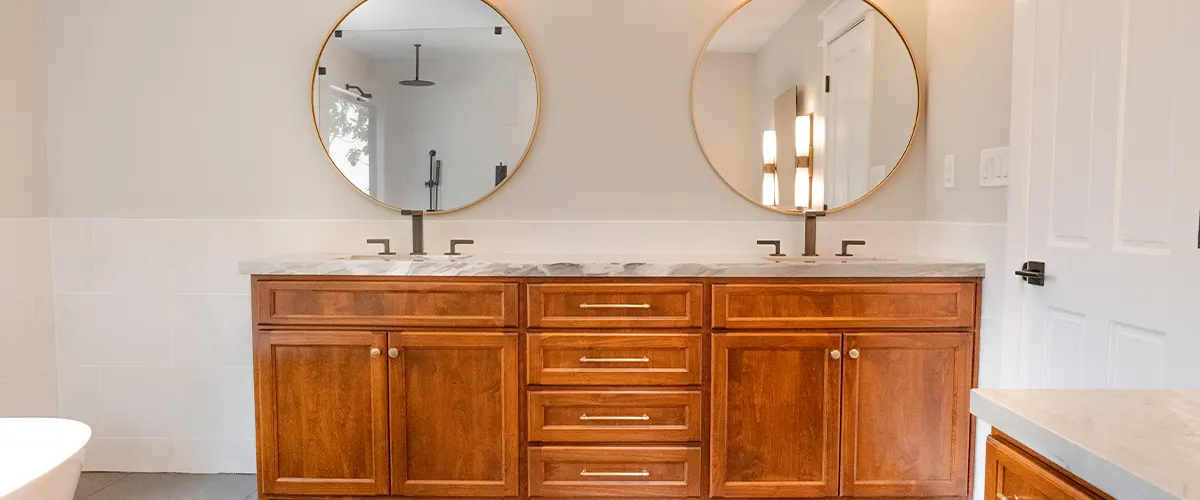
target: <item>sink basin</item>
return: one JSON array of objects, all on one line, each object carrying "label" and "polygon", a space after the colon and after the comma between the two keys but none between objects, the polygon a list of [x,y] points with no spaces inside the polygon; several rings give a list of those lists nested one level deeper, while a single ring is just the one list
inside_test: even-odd
[{"label": "sink basin", "polygon": [[839,257],[835,256],[819,256],[815,257],[795,256],[790,255],[781,257],[765,256],[763,259],[774,262],[801,263],[811,263],[815,264],[832,263],[882,262],[897,262],[899,259],[882,257],[862,256]]},{"label": "sink basin", "polygon": [[440,254],[434,255],[414,256],[405,254],[403,255],[386,255],[368,254],[366,255],[352,255],[342,258],[341,260],[403,262],[455,262],[464,260],[469,258],[469,255],[463,255],[449,256]]}]

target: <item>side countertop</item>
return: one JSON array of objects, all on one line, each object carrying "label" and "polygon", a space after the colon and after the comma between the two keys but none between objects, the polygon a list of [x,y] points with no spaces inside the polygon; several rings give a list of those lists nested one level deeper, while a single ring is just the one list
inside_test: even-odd
[{"label": "side countertop", "polygon": [[788,258],[777,261],[745,256],[708,256],[532,255],[493,255],[469,256],[453,261],[441,256],[422,261],[413,261],[405,257],[387,261],[377,258],[350,259],[347,255],[306,255],[249,260],[239,263],[239,272],[249,275],[419,276],[443,277],[452,276],[501,277],[836,277],[854,278],[983,277],[984,264],[925,257],[914,257],[881,259],[821,257],[817,259]]},{"label": "side countertop", "polygon": [[971,397],[972,413],[1042,456],[1117,499],[1163,500],[1200,498],[1200,390],[981,390],[974,390]]}]

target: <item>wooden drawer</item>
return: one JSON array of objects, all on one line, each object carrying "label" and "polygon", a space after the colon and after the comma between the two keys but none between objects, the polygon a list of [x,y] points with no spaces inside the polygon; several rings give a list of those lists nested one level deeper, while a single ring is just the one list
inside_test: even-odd
[{"label": "wooden drawer", "polygon": [[696,283],[621,284],[617,283],[593,284],[528,284],[528,320],[530,328],[697,328],[702,326],[703,285]]},{"label": "wooden drawer", "polygon": [[623,498],[679,497],[699,497],[701,492],[701,452],[699,447],[530,447],[528,451],[529,461],[529,495],[535,497],[600,497]]},{"label": "wooden drawer", "polygon": [[566,333],[553,332],[527,335],[528,384],[543,385],[632,385],[639,386],[682,385],[699,385],[702,379],[702,361],[701,336],[696,334],[670,333]]},{"label": "wooden drawer", "polygon": [[538,392],[532,391],[528,393],[529,415],[529,441],[594,443],[613,442],[684,442],[701,440],[702,401],[700,391],[627,391],[585,392],[555,391]]},{"label": "wooden drawer", "polygon": [[985,499],[1083,500],[1104,499],[1086,488],[1025,452],[993,436],[987,438],[986,460]]},{"label": "wooden drawer", "polygon": [[732,329],[873,328],[968,328],[974,326],[976,285],[972,283],[913,283],[905,284],[866,284],[713,284],[712,312],[714,328]]},{"label": "wooden drawer", "polygon": [[265,281],[256,288],[255,307],[259,324],[278,325],[413,326],[446,327],[518,327],[517,284],[492,282],[394,282],[372,281]]}]

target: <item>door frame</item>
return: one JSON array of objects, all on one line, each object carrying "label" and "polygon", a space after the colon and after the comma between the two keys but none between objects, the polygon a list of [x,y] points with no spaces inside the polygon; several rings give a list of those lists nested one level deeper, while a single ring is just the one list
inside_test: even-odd
[{"label": "door frame", "polygon": [[1007,279],[1004,289],[1004,305],[1000,360],[1000,387],[1023,387],[1028,385],[1024,361],[1027,342],[1025,296],[1027,283],[1005,273],[1019,268],[1029,259],[1028,252],[1029,202],[1033,122],[1036,8],[1033,0],[1014,0],[1014,25],[1010,138],[1010,185],[1008,189],[1005,267],[1000,274]]}]

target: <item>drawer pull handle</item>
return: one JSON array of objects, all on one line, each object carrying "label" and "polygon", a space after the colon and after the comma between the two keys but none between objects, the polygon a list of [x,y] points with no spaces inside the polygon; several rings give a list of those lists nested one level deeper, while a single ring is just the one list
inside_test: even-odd
[{"label": "drawer pull handle", "polygon": [[586,356],[583,356],[578,359],[582,363],[649,363],[650,361],[649,357],[633,358],[590,358]]},{"label": "drawer pull handle", "polygon": [[640,304],[595,304],[581,303],[579,306],[580,309],[650,309],[651,305],[646,303]]},{"label": "drawer pull handle", "polygon": [[590,472],[586,470],[583,470],[578,474],[582,477],[650,477],[650,472],[646,470],[643,470],[639,472]]},{"label": "drawer pull handle", "polygon": [[638,416],[588,416],[587,414],[583,414],[578,419],[582,421],[646,421],[651,420],[649,416],[645,414]]}]

